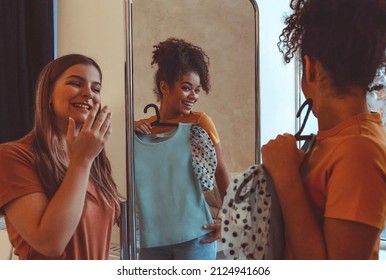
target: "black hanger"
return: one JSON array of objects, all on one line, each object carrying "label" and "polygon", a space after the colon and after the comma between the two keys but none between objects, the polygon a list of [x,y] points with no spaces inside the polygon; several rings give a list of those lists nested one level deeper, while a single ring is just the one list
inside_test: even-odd
[{"label": "black hanger", "polygon": [[305,106],[309,106],[308,107],[306,114],[299,131],[295,134],[295,137],[297,141],[306,140],[312,139],[313,135],[301,135],[301,134],[303,131],[307,121],[310,113],[312,109],[313,102],[312,99],[309,98],[305,100],[305,101],[301,106],[299,109],[298,113],[297,111],[296,117],[299,118],[301,115],[301,113],[305,107]]},{"label": "black hanger", "polygon": [[150,124],[153,126],[178,126],[178,123],[172,123],[160,122],[160,115],[159,110],[157,105],[153,104],[147,104],[144,109],[144,113],[147,113],[148,108],[150,107],[154,108],[156,115],[156,120]]}]

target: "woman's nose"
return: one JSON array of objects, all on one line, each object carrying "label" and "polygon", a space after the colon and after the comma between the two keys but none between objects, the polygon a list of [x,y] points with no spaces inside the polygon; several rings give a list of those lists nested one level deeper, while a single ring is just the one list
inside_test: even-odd
[{"label": "woman's nose", "polygon": [[192,99],[196,99],[198,96],[198,94],[195,94],[197,93],[193,90],[191,90],[188,96],[188,97]]},{"label": "woman's nose", "polygon": [[87,87],[83,88],[83,89],[81,93],[81,96],[85,98],[91,99],[93,95],[92,89]]}]

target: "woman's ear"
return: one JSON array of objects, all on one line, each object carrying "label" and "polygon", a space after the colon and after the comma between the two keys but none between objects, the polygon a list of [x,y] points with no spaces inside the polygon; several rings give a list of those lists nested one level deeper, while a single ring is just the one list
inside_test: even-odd
[{"label": "woman's ear", "polygon": [[305,78],[308,83],[317,82],[321,82],[325,81],[329,79],[329,77],[328,73],[320,62],[320,61],[307,55],[304,55],[303,60],[303,65],[304,67],[303,74]]},{"label": "woman's ear", "polygon": [[314,81],[316,77],[315,68],[315,60],[310,57],[311,56],[305,55],[304,54],[303,61],[303,65],[304,69],[303,70],[303,74],[307,82],[312,82]]},{"label": "woman's ear", "polygon": [[161,81],[160,84],[160,88],[162,95],[164,95],[168,93],[169,91],[169,87],[166,81]]}]

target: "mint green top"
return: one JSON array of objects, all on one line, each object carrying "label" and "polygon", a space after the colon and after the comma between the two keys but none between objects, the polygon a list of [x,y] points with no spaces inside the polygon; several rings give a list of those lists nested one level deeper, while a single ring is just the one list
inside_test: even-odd
[{"label": "mint green top", "polygon": [[138,208],[140,232],[140,247],[146,248],[176,244],[194,239],[208,233],[208,231],[203,229],[203,225],[213,222],[209,209],[192,166],[192,149],[190,141],[191,125],[180,123],[176,130],[160,135],[135,135],[134,142],[136,199]]}]

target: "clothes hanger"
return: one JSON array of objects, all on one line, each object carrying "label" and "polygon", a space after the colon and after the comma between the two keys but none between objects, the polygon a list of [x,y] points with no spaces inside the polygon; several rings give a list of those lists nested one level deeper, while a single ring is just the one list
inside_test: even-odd
[{"label": "clothes hanger", "polygon": [[150,124],[153,126],[178,126],[178,123],[174,123],[160,122],[160,115],[158,106],[155,104],[147,104],[144,109],[144,113],[147,113],[148,108],[152,107],[153,108],[154,108],[156,115],[156,120]]},{"label": "clothes hanger", "polygon": [[304,129],[310,113],[312,109],[313,102],[312,99],[308,98],[308,100],[307,98],[303,104],[302,104],[297,113],[296,116],[298,118],[300,117],[302,112],[306,106],[308,106],[306,114],[299,131],[295,134],[295,137],[297,141],[308,140],[312,139],[313,135],[301,135]]}]

